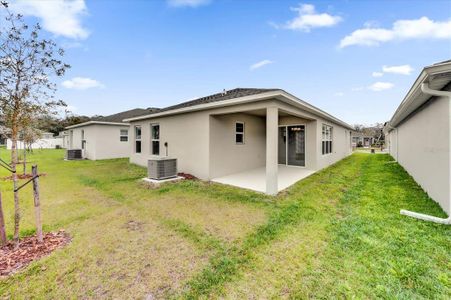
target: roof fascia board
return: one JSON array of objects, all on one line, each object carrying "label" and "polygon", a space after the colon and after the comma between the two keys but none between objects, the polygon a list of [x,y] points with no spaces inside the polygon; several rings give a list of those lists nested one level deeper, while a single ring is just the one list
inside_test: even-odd
[{"label": "roof fascia board", "polygon": [[87,126],[92,125],[104,125],[123,126],[128,126],[130,125],[126,123],[112,122],[94,121],[89,121],[87,122],[86,122],[65,127],[65,129],[71,129],[79,127]]}]

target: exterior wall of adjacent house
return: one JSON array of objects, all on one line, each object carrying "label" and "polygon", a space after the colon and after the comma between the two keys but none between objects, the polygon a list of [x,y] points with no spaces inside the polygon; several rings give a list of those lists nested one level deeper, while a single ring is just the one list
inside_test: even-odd
[{"label": "exterior wall of adjacent house", "polygon": [[[128,125],[120,126],[122,125],[108,125],[92,124],[67,130],[69,133],[68,140],[69,138],[69,149],[82,149],[82,131],[84,131],[85,148],[83,152],[85,158],[93,160],[106,159],[121,158],[128,157],[130,152],[130,141],[131,133]],[[120,141],[120,131],[121,129],[130,131],[128,133],[129,138],[128,141]]]},{"label": "exterior wall of adjacent house", "polygon": [[421,186],[428,194],[433,199],[438,202],[445,212],[449,215],[451,214],[450,199],[450,186],[451,182],[450,165],[450,141],[449,122],[451,121],[450,110],[450,101],[444,97],[434,99],[399,125],[389,133],[389,149],[390,153]]},{"label": "exterior wall of adjacent house", "polygon": [[[166,156],[177,158],[179,172],[189,173],[201,179],[208,180],[230,174],[265,166],[266,160],[266,122],[265,109],[269,106],[277,106],[279,110],[279,125],[295,125],[306,124],[306,168],[314,170],[320,169],[343,158],[352,152],[350,136],[350,131],[339,125],[322,120],[312,114],[279,101],[267,100],[252,103],[229,106],[207,110],[153,118],[131,122],[130,133],[131,148],[130,153],[130,162],[143,166],[147,166],[148,160],[152,158],[151,149],[151,124],[160,124],[160,156]],[[334,127],[333,153],[326,155],[321,154],[322,128],[323,122]],[[235,137],[235,122],[245,122],[245,131],[244,144],[236,144]],[[136,153],[134,145],[134,126],[141,126],[141,153]],[[168,147],[163,146],[166,142]]]}]

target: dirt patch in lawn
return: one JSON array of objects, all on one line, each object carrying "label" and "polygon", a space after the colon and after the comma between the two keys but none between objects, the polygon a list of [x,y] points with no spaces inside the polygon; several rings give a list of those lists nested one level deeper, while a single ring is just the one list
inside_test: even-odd
[{"label": "dirt patch in lawn", "polygon": [[64,246],[70,242],[70,236],[63,230],[54,233],[50,232],[45,234],[43,243],[38,243],[36,236],[27,237],[21,240],[18,248],[15,250],[14,244],[10,243],[0,248],[0,278],[5,277],[15,272],[28,265],[32,262],[48,255],[55,250]]},{"label": "dirt patch in lawn", "polygon": [[129,230],[130,231],[142,231],[143,229],[143,225],[144,223],[132,220],[130,220],[125,224],[125,228]]}]

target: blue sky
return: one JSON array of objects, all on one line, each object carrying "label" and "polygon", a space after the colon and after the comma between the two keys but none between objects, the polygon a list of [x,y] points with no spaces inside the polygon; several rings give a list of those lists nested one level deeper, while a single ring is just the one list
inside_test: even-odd
[{"label": "blue sky", "polygon": [[418,75],[423,66],[451,58],[451,1],[263,1],[214,0],[96,1],[54,1],[15,1],[12,9],[25,14],[27,22],[41,22],[48,35],[66,48],[65,61],[72,66],[64,78],[58,81],[58,96],[65,100],[76,114],[109,114],[137,107],[162,107],[235,87],[279,87],[351,124],[383,122],[389,119]]}]

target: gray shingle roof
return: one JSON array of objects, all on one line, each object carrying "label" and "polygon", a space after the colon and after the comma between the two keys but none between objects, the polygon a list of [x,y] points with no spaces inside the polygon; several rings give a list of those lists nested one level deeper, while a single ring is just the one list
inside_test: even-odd
[{"label": "gray shingle roof", "polygon": [[433,64],[433,66],[442,64],[449,63],[451,62],[451,60],[447,60],[439,62]]},{"label": "gray shingle roof", "polygon": [[156,113],[188,107],[209,103],[237,98],[247,96],[259,94],[267,92],[281,90],[279,89],[274,89],[266,88],[268,89],[256,88],[234,88],[236,89],[229,90],[225,92],[218,93],[203,97],[192,100],[171,106],[163,108],[157,111],[152,112]]},{"label": "gray shingle roof", "polygon": [[119,123],[123,123],[124,119],[136,117],[153,113],[159,111],[159,109],[157,108],[149,108],[145,109],[138,108],[134,109],[122,112],[107,116],[101,116],[92,118],[91,121],[108,122]]}]

